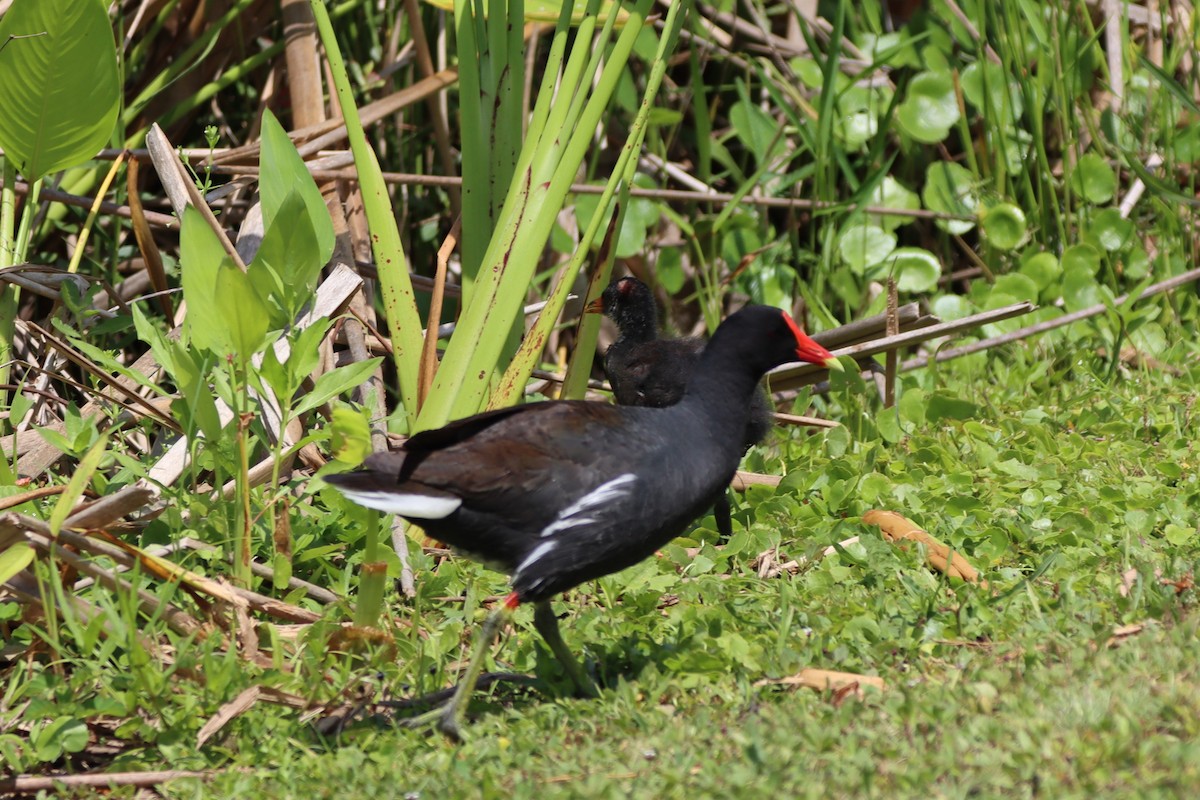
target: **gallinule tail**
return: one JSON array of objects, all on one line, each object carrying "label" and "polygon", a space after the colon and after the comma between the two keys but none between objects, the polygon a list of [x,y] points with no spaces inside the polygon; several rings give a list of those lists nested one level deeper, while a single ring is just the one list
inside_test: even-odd
[{"label": "gallinule tail", "polygon": [[[650,287],[636,278],[627,276],[611,283],[597,300],[587,307],[588,312],[606,314],[617,326],[620,335],[604,353],[602,364],[617,403],[622,405],[665,407],[679,402],[706,343],[699,339],[659,339],[656,305]],[[763,391],[756,391],[751,395],[749,415],[745,430],[743,454],[765,437],[771,427],[771,410]],[[718,531],[724,539],[732,535],[731,509],[727,491],[716,499],[713,510]]]},{"label": "gallinule tail", "polygon": [[702,354],[682,399],[668,408],[617,406],[602,402],[552,401],[487,412],[411,436],[401,452],[373,454],[360,470],[325,478],[355,503],[415,521],[432,537],[511,575],[512,594],[487,619],[467,670],[449,704],[407,722],[413,726],[434,721],[445,734],[459,738],[461,720],[487,650],[509,612],[523,601],[535,604],[534,624],[582,694],[594,694],[594,687],[563,641],[549,599],[556,594],[641,561],[680,533],[724,492],[740,461],[751,398],[764,372],[783,363],[802,360],[840,368],[830,353],[807,337],[787,314],[769,307],[751,305],[723,322]]}]

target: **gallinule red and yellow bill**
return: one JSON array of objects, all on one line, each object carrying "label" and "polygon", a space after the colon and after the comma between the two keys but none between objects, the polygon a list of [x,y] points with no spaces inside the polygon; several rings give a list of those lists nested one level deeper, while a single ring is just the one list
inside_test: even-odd
[{"label": "gallinule red and yellow bill", "polygon": [[563,641],[549,599],[558,593],[640,562],[683,531],[724,492],[741,458],[751,398],[763,373],[778,365],[799,360],[840,368],[830,353],[806,336],[785,312],[753,305],[731,316],[721,325],[701,355],[681,401],[663,409],[580,401],[544,402],[484,413],[412,436],[401,451],[371,455],[360,470],[325,478],[355,503],[413,520],[435,539],[511,575],[512,595],[488,617],[467,670],[449,704],[412,720],[409,725],[435,722],[442,731],[456,738],[486,652],[508,613],[522,601],[535,604],[534,624],[583,694],[593,694],[594,687]]},{"label": "gallinule red and yellow bill", "polygon": [[[696,338],[664,339],[659,337],[656,306],[651,289],[637,278],[627,276],[611,283],[597,300],[587,306],[587,312],[606,314],[617,325],[619,336],[604,353],[602,364],[617,403],[623,405],[661,407],[673,405],[680,400],[705,347],[704,341]],[[756,391],[751,395],[750,410],[745,430],[743,454],[764,439],[771,427],[771,410],[764,392]],[[718,531],[724,539],[732,535],[731,510],[727,492],[723,492],[715,501],[713,511]]]}]

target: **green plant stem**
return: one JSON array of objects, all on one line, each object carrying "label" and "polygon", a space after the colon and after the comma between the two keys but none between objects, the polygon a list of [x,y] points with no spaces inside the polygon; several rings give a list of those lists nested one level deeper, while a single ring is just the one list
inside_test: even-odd
[{"label": "green plant stem", "polygon": [[361,627],[375,627],[382,613],[387,577],[387,563],[380,560],[380,532],[382,515],[369,511],[366,515],[366,529],[357,603],[355,609],[354,624]]},{"label": "green plant stem", "polygon": [[[3,158],[3,186],[0,190],[0,269],[13,266],[15,251],[14,233],[15,215],[15,188],[16,175],[9,159]],[[13,340],[15,333],[16,314],[19,301],[19,287],[3,281],[0,285],[0,385],[9,383],[13,353]],[[7,407],[7,390],[0,390],[0,406]],[[3,427],[10,426],[7,421]]]},{"label": "green plant stem", "polygon": [[235,583],[248,588],[251,582],[252,530],[251,490],[249,476],[249,449],[247,441],[247,409],[248,401],[247,364],[239,357],[234,369],[233,396],[236,406],[235,410],[236,440],[238,455],[238,467],[235,479],[238,504],[235,539],[234,573]]}]

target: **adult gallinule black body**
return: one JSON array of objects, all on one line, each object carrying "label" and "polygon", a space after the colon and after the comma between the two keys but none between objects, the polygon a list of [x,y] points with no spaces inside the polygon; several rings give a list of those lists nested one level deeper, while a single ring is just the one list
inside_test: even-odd
[{"label": "adult gallinule black body", "polygon": [[721,325],[699,360],[682,400],[667,408],[630,407],[583,401],[544,402],[484,413],[412,436],[400,452],[374,454],[359,471],[325,478],[356,503],[415,521],[432,537],[510,574],[514,593],[488,617],[467,671],[451,701],[444,707],[412,720],[412,724],[436,721],[443,732],[455,736],[488,647],[508,612],[521,602],[535,603],[535,625],[582,693],[592,693],[592,684],[564,644],[548,599],[583,582],[636,564],[679,534],[725,490],[741,458],[750,400],[763,373],[777,365],[802,360],[840,368],[829,352],[808,338],[784,312],[754,305],[736,313]]},{"label": "adult gallinule black body", "polygon": [[[678,403],[705,347],[703,340],[693,338],[679,339],[659,339],[656,305],[650,287],[636,278],[627,276],[611,283],[597,300],[588,306],[589,312],[606,314],[617,325],[619,336],[604,353],[602,364],[617,403],[622,405],[664,407]],[[771,427],[771,411],[764,391],[754,391],[750,401],[750,411],[745,429],[743,454],[765,438]],[[732,535],[731,509],[727,491],[723,492],[714,503],[713,512],[718,531],[725,539]]]}]

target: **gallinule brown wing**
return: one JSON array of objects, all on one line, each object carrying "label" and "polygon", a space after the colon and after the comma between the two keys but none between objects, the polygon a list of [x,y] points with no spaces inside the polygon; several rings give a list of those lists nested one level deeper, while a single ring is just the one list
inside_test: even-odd
[{"label": "gallinule brown wing", "polygon": [[[656,304],[649,286],[636,278],[627,276],[611,283],[597,300],[586,308],[589,312],[606,314],[617,325],[619,336],[604,353],[602,364],[617,403],[623,405],[662,407],[673,405],[679,401],[706,345],[701,339],[659,339]],[[771,426],[771,411],[764,391],[755,391],[751,397],[750,412],[745,430],[743,454],[765,437]],[[724,539],[732,535],[731,509],[727,491],[715,501],[713,511],[718,531]]]},{"label": "gallinule brown wing", "polygon": [[780,364],[800,360],[841,368],[827,351],[807,337],[785,313],[765,306],[750,306],[724,321],[702,354],[681,401],[663,409],[581,401],[544,402],[484,413],[412,436],[400,452],[375,454],[357,471],[325,478],[358,504],[413,520],[434,538],[511,575],[512,593],[487,619],[467,670],[449,704],[408,721],[411,726],[434,721],[445,734],[459,738],[461,720],[488,647],[509,612],[521,602],[535,603],[534,624],[583,694],[593,694],[594,687],[563,641],[549,599],[556,594],[641,561],[680,533],[724,492],[740,460],[751,398],[763,373]]}]

